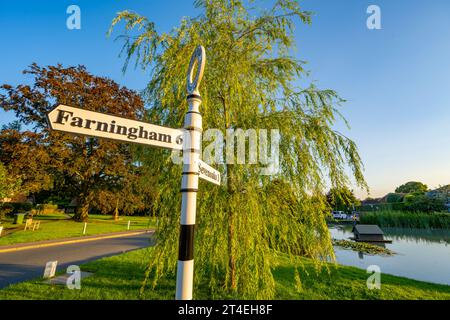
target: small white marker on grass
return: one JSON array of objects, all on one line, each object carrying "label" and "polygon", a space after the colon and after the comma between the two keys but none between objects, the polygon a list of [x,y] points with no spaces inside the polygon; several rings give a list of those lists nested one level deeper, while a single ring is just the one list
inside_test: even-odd
[{"label": "small white marker on grass", "polygon": [[128,220],[127,230],[130,230],[130,222],[132,221]]},{"label": "small white marker on grass", "polygon": [[87,222],[84,223],[83,231],[83,235],[85,235],[86,234]]},{"label": "small white marker on grass", "polygon": [[58,261],[50,261],[48,263],[47,261],[45,268],[43,278],[46,279],[53,278],[55,275]]}]

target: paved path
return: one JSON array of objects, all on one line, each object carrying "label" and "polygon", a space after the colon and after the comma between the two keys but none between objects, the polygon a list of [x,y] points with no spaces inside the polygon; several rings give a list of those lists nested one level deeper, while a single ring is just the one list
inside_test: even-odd
[{"label": "paved path", "polygon": [[10,284],[32,279],[43,276],[45,265],[49,261],[58,261],[58,271],[63,270],[72,264],[77,265],[104,257],[123,253],[129,251],[146,247],[150,245],[150,239],[152,232],[128,236],[125,233],[122,237],[94,240],[93,241],[30,249],[13,252],[0,253],[0,289]]}]

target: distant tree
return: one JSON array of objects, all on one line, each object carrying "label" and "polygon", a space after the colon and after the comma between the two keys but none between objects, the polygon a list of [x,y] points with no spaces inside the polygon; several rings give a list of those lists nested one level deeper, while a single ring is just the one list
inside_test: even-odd
[{"label": "distant tree", "polygon": [[6,126],[0,132],[0,160],[8,169],[11,175],[21,180],[21,187],[20,192],[25,195],[32,195],[40,191],[53,189],[54,184],[54,180],[48,169],[51,159],[47,146],[43,142],[43,134],[29,131],[21,132],[17,130],[19,126]]},{"label": "distant tree", "polygon": [[377,199],[370,197],[368,197],[362,201],[367,202],[378,202],[379,199]]},{"label": "distant tree", "polygon": [[[120,190],[124,179],[134,168],[130,145],[106,140],[72,135],[51,131],[48,126],[46,115],[58,104],[68,105],[94,111],[117,115],[132,119],[137,119],[141,117],[143,112],[143,103],[138,94],[131,90],[120,86],[110,79],[95,76],[89,73],[84,66],[63,68],[61,65],[45,67],[40,67],[34,64],[23,73],[31,75],[34,79],[34,85],[19,85],[15,87],[4,85],[0,87],[0,102],[3,109],[14,111],[19,121],[34,128],[33,145],[40,153],[43,148],[44,152],[42,161],[36,161],[32,153],[19,151],[13,144],[9,152],[17,156],[17,162],[25,161],[34,162],[34,167],[24,174],[33,175],[42,168],[64,188],[67,196],[79,198],[80,208],[73,217],[79,221],[84,221],[88,219],[88,214],[94,199],[100,191],[113,189]],[[29,131],[23,135],[13,132],[13,137],[21,141],[21,148],[26,151],[27,137],[32,135]],[[28,157],[34,160],[28,161]]]},{"label": "distant tree", "polygon": [[386,202],[389,203],[397,203],[402,202],[403,198],[404,198],[404,194],[393,193],[389,193],[386,197]]},{"label": "distant tree", "polygon": [[16,120],[12,122],[2,126],[2,129],[3,131],[8,130],[12,130],[20,132],[22,129],[22,124],[17,120]]},{"label": "distant tree", "polygon": [[362,203],[357,199],[352,190],[346,187],[342,187],[340,188],[333,188],[327,193],[326,198],[327,196],[327,201],[330,207],[336,210],[346,210],[351,209],[353,205],[358,206]]},{"label": "distant tree", "polygon": [[405,193],[405,194],[417,192],[421,193],[425,193],[428,189],[428,186],[420,182],[416,182],[413,181],[409,182],[408,182],[398,187],[395,191],[397,193]]},{"label": "distant tree", "polygon": [[412,193],[405,196],[404,201],[405,205],[405,209],[409,211],[420,212],[437,212],[446,210],[445,201],[442,197],[429,197],[422,193]]},{"label": "distant tree", "polygon": [[3,164],[3,163],[0,162],[0,206],[1,204],[5,198],[9,198],[15,195],[19,190],[19,189],[21,182],[18,178],[11,176]]},{"label": "distant tree", "polygon": [[101,190],[93,202],[94,207],[104,214],[112,214],[115,220],[119,220],[119,214],[127,215],[131,215],[135,213],[152,213],[152,205],[156,197],[157,191],[153,183],[153,187],[147,183],[146,187],[142,187],[142,172],[144,168],[135,168],[128,176],[124,177],[119,189],[113,187],[109,189]]},{"label": "distant tree", "polygon": [[441,194],[450,198],[450,184],[442,186],[441,186],[435,190],[436,192]]}]

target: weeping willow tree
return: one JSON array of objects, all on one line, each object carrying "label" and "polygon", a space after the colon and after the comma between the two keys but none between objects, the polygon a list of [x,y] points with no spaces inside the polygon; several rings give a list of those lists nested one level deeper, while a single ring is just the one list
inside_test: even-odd
[{"label": "weeping willow tree", "polygon": [[[203,100],[201,108],[204,129],[215,128],[224,132],[228,129],[278,129],[280,133],[279,146],[279,171],[271,176],[261,175],[258,165],[226,163],[214,166],[222,172],[223,185],[217,188],[200,181],[198,200],[195,259],[195,283],[209,289],[209,296],[213,298],[226,294],[231,297],[265,299],[274,298],[275,286],[272,270],[276,266],[279,252],[295,261],[301,256],[312,258],[319,265],[325,259],[333,259],[334,254],[325,220],[328,210],[324,189],[328,183],[336,189],[348,185],[352,175],[359,186],[365,187],[361,160],[354,142],[333,129],[333,124],[342,117],[337,109],[343,101],[334,90],[321,90],[313,86],[301,88],[295,83],[307,75],[303,63],[291,55],[294,47],[293,33],[295,22],[311,24],[311,14],[301,9],[296,0],[277,0],[270,9],[262,10],[250,7],[241,1],[201,0],[194,3],[203,13],[195,18],[183,18],[179,26],[168,33],[157,33],[154,23],[144,17],[129,11],[120,12],[112,23],[112,27],[123,21],[126,29],[119,38],[123,40],[126,57],[124,68],[132,61],[150,72],[151,79],[143,93],[148,105],[146,120],[166,126],[181,128],[187,108],[186,97],[186,73],[191,54],[197,45],[204,45],[207,55],[206,71],[200,88]],[[160,218],[155,249],[149,263],[146,284],[157,285],[159,279],[175,273],[178,247],[181,165],[172,163],[168,151],[142,148],[137,153],[149,176],[159,177],[158,185],[159,193],[155,206]]]}]

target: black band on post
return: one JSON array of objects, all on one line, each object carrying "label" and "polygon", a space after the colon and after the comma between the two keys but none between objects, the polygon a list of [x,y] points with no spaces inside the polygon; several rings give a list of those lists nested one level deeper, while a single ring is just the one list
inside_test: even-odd
[{"label": "black band on post", "polygon": [[187,128],[183,128],[187,131],[196,131],[202,133],[203,131],[202,129],[194,127],[185,127]]},{"label": "black band on post", "polygon": [[188,100],[191,99],[197,99],[202,100],[201,96],[199,95],[193,94],[189,94],[186,99]]},{"label": "black band on post", "polygon": [[181,189],[180,191],[181,193],[190,192],[198,192],[198,189],[194,188],[184,188],[186,189]]},{"label": "black band on post", "polygon": [[181,261],[186,261],[193,260],[194,254],[193,255],[194,245],[194,233],[195,225],[180,225],[179,251],[178,260]]},{"label": "black band on post", "polygon": [[199,175],[199,173],[197,172],[182,172],[182,175]]},{"label": "black band on post", "polygon": [[190,113],[194,114],[198,114],[201,115],[201,113],[197,111],[190,111],[186,112],[186,114],[190,114]]},{"label": "black band on post", "polygon": [[192,148],[187,148],[189,149],[184,149],[181,151],[186,152],[187,152],[199,154],[201,153],[201,150]]}]

